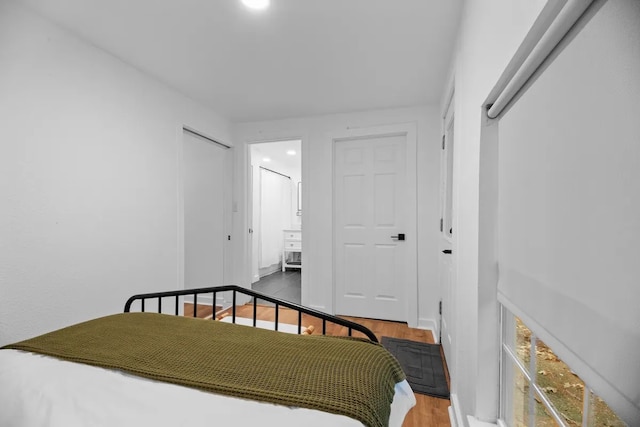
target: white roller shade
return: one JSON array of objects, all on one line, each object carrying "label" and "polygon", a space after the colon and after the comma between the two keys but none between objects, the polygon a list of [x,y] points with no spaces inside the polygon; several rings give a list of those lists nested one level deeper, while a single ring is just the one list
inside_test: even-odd
[{"label": "white roller shade", "polygon": [[545,341],[630,425],[640,425],[640,2],[636,0],[609,0],[499,122],[499,299],[513,311],[532,322],[536,333]]}]

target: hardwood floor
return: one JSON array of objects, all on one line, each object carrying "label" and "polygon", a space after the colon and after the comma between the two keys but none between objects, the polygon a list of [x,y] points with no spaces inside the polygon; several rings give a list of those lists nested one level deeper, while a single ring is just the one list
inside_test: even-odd
[{"label": "hardwood floor", "polygon": [[[420,394],[416,394],[417,405],[408,413],[402,427],[451,427],[448,414],[449,400],[436,398]],[[405,323],[343,316],[344,318],[361,324],[373,331],[379,340],[384,336],[400,338],[429,343],[435,343],[430,331],[409,328]],[[297,325],[297,312],[284,308],[279,308],[279,322]],[[274,321],[274,307],[258,305],[256,312],[257,320]],[[302,325],[306,327],[312,324],[316,329],[317,333],[321,333],[322,327],[322,321],[303,314]],[[253,305],[237,306],[236,315],[240,317],[253,318]],[[327,335],[347,336],[348,332],[345,328],[327,324]],[[207,315],[200,316],[200,307],[197,312],[198,317],[205,317],[211,314],[211,307],[209,306]],[[185,313],[193,313],[192,305],[189,311],[185,306]],[[360,336],[358,332],[354,332],[354,336]],[[202,314],[207,311],[203,308]]]},{"label": "hardwood floor", "polygon": [[[208,305],[204,305],[198,304],[196,311],[196,317],[201,318],[209,318],[213,315],[213,311],[212,306]],[[189,317],[193,317],[194,305],[190,303],[184,303],[184,315]],[[217,306],[216,309],[217,310],[221,309],[222,307]]]}]

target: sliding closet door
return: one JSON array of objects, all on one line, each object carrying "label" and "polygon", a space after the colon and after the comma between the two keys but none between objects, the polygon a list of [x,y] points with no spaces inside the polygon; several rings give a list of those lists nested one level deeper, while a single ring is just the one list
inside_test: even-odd
[{"label": "sliding closet door", "polygon": [[224,284],[225,254],[227,243],[226,221],[227,211],[230,205],[230,183],[226,169],[229,163],[226,159],[230,150],[185,130],[183,136],[184,240],[184,278],[185,288],[213,286]]}]

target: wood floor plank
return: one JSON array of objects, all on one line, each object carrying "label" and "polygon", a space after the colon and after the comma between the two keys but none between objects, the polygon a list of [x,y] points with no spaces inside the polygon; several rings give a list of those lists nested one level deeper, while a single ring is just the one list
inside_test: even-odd
[{"label": "wood floor plank", "polygon": [[[205,318],[209,317],[213,315],[213,310],[211,305],[197,304],[196,317],[201,318]],[[194,305],[190,303],[184,303],[184,315],[189,317],[193,317]],[[222,307],[217,306],[215,310],[220,310]]]}]

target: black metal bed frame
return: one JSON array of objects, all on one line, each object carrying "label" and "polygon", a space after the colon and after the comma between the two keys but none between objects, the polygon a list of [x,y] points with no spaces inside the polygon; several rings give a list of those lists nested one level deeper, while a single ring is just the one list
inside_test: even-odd
[{"label": "black metal bed frame", "polygon": [[132,303],[137,300],[141,300],[141,311],[145,312],[145,301],[149,299],[157,299],[158,305],[158,313],[162,313],[162,298],[175,297],[175,315],[179,315],[179,296],[193,296],[193,302],[194,306],[193,317],[196,317],[197,297],[202,294],[212,294],[214,311],[213,320],[215,320],[215,304],[217,294],[221,292],[232,292],[232,323],[236,324],[236,307],[237,293],[253,297],[253,327],[256,327],[257,317],[257,300],[263,300],[275,304],[275,330],[278,330],[279,309],[281,306],[298,312],[298,334],[302,334],[302,313],[322,319],[322,335],[326,335],[326,326],[328,322],[347,328],[350,337],[353,330],[360,332],[373,342],[377,343],[378,339],[371,330],[357,323],[331,315],[297,304],[282,300],[248,289],[235,285],[221,286],[150,293],[134,295],[127,300],[123,312],[130,312]]}]

